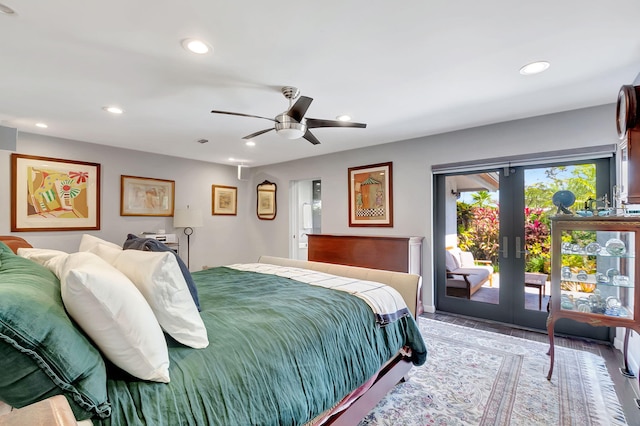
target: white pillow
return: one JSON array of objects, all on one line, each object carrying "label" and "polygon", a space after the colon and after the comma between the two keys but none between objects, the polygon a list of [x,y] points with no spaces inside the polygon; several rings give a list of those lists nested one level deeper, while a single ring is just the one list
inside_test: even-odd
[{"label": "white pillow", "polygon": [[96,244],[87,250],[87,251],[95,254],[104,260],[108,263],[113,266],[116,260],[120,255],[124,251],[120,248],[115,248],[111,246],[102,244]]},{"label": "white pillow", "polygon": [[47,261],[57,256],[65,255],[66,257],[67,253],[63,251],[51,249],[35,248],[18,248],[17,253],[20,256],[31,260],[41,265],[42,265]]},{"label": "white pillow", "polygon": [[130,374],[141,379],[165,383],[169,382],[169,362],[167,346],[164,335],[151,309],[138,289],[126,276],[93,253],[79,252],[68,255],[61,269],[61,293],[64,304],[69,314],[90,337],[110,361]]},{"label": "white pillow", "polygon": [[155,252],[136,250],[122,250],[116,253],[114,249],[99,244],[92,251],[114,266],[123,273],[136,285],[151,307],[161,327],[178,342],[194,348],[203,348],[209,345],[207,331],[186,283],[174,254],[169,252]]},{"label": "white pillow", "polygon": [[99,238],[89,234],[83,234],[79,247],[78,251],[88,251],[100,244],[108,246],[117,249],[122,250],[122,247],[116,244]]},{"label": "white pillow", "polygon": [[63,270],[67,261],[69,254],[65,256],[54,256],[44,261],[42,265],[49,269],[52,272],[62,281],[63,275]]}]

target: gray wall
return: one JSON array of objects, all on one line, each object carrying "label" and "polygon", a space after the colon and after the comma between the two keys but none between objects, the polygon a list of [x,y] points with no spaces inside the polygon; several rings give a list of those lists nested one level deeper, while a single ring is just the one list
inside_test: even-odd
[{"label": "gray wall", "polygon": [[[191,239],[190,260],[191,270],[200,270],[204,265],[211,266],[257,260],[244,250],[251,236],[246,226],[251,209],[249,205],[249,188],[254,188],[249,181],[238,181],[235,167],[171,157],[25,133],[18,133],[17,153],[101,163],[101,229],[96,231],[32,232],[13,233],[24,238],[37,247],[61,249],[69,252],[76,251],[82,234],[86,232],[119,244],[125,240],[128,233],[138,234],[144,231],[154,231],[165,229],[167,233],[174,232],[179,236],[181,256],[186,259],[186,238],[182,230],[173,230],[173,217],[144,217],[120,216],[120,175],[127,175],[175,180],[175,208],[185,208],[187,204],[194,208],[200,208],[203,212],[204,227],[195,229]],[[238,216],[211,216],[211,188],[212,184],[238,186]],[[0,169],[4,178],[0,182],[0,235],[10,235],[10,151],[0,151]]]}]

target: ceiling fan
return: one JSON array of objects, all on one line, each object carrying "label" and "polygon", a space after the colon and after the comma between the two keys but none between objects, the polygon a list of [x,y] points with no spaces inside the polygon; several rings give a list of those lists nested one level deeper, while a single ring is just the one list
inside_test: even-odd
[{"label": "ceiling fan", "polygon": [[305,96],[299,96],[300,92],[298,88],[289,86],[282,87],[282,94],[289,100],[290,106],[288,110],[282,113],[277,115],[274,119],[266,117],[240,113],[216,110],[212,110],[211,113],[224,114],[265,119],[276,123],[274,127],[262,130],[243,137],[243,139],[250,139],[275,129],[278,134],[288,139],[297,139],[302,137],[313,144],[320,144],[320,141],[308,130],[313,128],[328,127],[341,127],[366,128],[366,124],[360,123],[354,123],[346,121],[306,118],[305,115],[313,99]]}]

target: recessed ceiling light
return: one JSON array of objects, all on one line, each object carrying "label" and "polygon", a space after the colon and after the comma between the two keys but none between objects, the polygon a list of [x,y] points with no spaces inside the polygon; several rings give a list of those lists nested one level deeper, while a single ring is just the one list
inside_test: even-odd
[{"label": "recessed ceiling light", "polygon": [[538,61],[527,64],[520,69],[520,74],[525,75],[532,75],[540,73],[546,70],[550,67],[550,63],[546,61]]},{"label": "recessed ceiling light", "polygon": [[13,9],[8,6],[4,5],[5,4],[0,3],[0,13],[5,15],[12,16],[17,16],[17,14]]},{"label": "recessed ceiling light", "polygon": [[106,106],[102,109],[113,114],[121,114],[125,111],[119,107],[115,106]]},{"label": "recessed ceiling light", "polygon": [[208,44],[200,40],[194,39],[186,39],[182,41],[182,46],[189,51],[193,53],[200,54],[205,54],[209,52],[211,48]]},{"label": "recessed ceiling light", "polygon": [[347,115],[342,115],[335,117],[340,121],[349,121],[351,120],[351,116]]},{"label": "recessed ceiling light", "polygon": [[227,160],[232,162],[236,161],[233,157],[231,157]]},{"label": "recessed ceiling light", "polygon": [[245,145],[251,147],[253,147],[257,144],[253,141],[250,140],[246,142]]},{"label": "recessed ceiling light", "polygon": [[45,123],[43,123],[39,122],[41,123],[36,123],[35,126],[41,128],[48,128],[48,125]]}]

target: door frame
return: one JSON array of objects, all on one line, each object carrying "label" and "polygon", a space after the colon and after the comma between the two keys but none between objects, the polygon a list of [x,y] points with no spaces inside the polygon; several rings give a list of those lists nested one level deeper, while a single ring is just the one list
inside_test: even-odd
[{"label": "door frame", "polygon": [[[524,212],[524,174],[527,169],[594,163],[596,167],[596,193],[599,197],[606,193],[611,194],[616,174],[614,157],[551,161],[543,163],[536,162],[505,168],[491,168],[455,173],[435,174],[433,182],[434,200],[434,217],[436,226],[434,228],[434,280],[436,309],[476,318],[481,318],[543,331],[546,329],[545,323],[548,315],[546,311],[528,310],[524,308],[524,282],[525,260],[523,255],[519,260],[515,256],[515,250],[523,247],[515,248],[516,233],[521,239],[521,243],[524,247],[524,215],[508,215],[500,218],[500,257],[502,258],[503,238],[508,236],[507,253],[508,259],[513,259],[517,262],[509,262],[505,273],[510,274],[512,278],[521,273],[513,270],[520,268],[522,275],[522,288],[518,287],[499,286],[499,305],[450,297],[446,297],[446,269],[445,265],[446,235],[446,213],[445,209],[447,192],[446,177],[470,173],[480,173],[500,170],[500,200],[508,196],[514,201],[511,210]],[[596,340],[611,340],[612,331],[605,327],[595,327],[585,324],[573,322],[558,322],[557,333],[587,337]],[[503,187],[503,176],[507,170],[513,172],[521,185],[519,190],[514,184]],[[503,262],[500,266],[501,275],[507,263]],[[511,227],[508,232],[510,236],[504,234],[507,227]],[[509,271],[510,266],[515,269]]]}]

